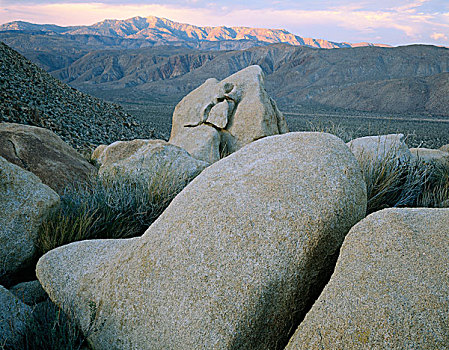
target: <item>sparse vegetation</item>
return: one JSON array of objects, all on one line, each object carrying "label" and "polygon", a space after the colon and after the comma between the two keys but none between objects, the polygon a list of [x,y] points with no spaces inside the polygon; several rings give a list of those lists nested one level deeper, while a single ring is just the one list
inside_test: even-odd
[{"label": "sparse vegetation", "polygon": [[[380,158],[374,158],[368,154],[359,156],[358,160],[367,186],[367,214],[389,207],[449,207],[449,164],[445,165],[433,162],[425,164],[420,158],[410,161],[399,158],[395,149],[392,149]],[[357,137],[360,130],[349,129],[341,124],[337,124],[332,121],[319,121],[315,123],[308,121],[307,130],[334,134],[347,142]],[[411,139],[407,136],[406,141]]]},{"label": "sparse vegetation", "polygon": [[57,306],[48,300],[34,306],[32,313],[27,315],[25,329],[19,333],[21,336],[19,342],[13,345],[5,346],[0,345],[0,350],[73,350],[90,349],[86,338],[102,329],[104,323],[100,323],[97,307],[92,301],[89,305],[89,324],[83,333],[74,321],[73,315],[70,315],[72,308],[67,308],[68,314],[62,308]]},{"label": "sparse vegetation", "polygon": [[61,206],[48,217],[41,225],[38,237],[38,244],[41,254],[62,245],[81,240],[90,239],[135,237],[141,235],[162,212],[176,195],[181,191],[186,182],[175,181],[167,169],[160,172],[158,177],[143,178],[138,181],[126,176],[106,176],[94,178],[89,184],[69,186],[61,197]]},{"label": "sparse vegetation", "polygon": [[422,165],[421,162],[421,168],[427,169],[422,185],[422,190],[419,195],[416,202],[416,206],[421,207],[449,207],[449,165],[434,163]]},{"label": "sparse vegetation", "polygon": [[445,144],[449,144],[449,118],[445,116],[435,116],[412,114],[399,114],[352,111],[324,109],[320,110],[303,106],[280,106],[284,114],[290,131],[323,131],[334,133],[332,130],[337,128],[335,135],[340,137],[345,141],[359,137],[375,135],[383,135],[395,133],[401,133],[407,135],[407,143],[409,147],[423,147],[436,149]]},{"label": "sparse vegetation", "polygon": [[408,161],[404,161],[397,158],[394,151],[391,151],[380,159],[372,159],[372,157],[361,155],[358,160],[367,186],[367,195],[368,199],[367,206],[367,214],[389,207],[409,206],[415,203],[421,190],[421,185],[424,177],[423,168],[411,166]]}]

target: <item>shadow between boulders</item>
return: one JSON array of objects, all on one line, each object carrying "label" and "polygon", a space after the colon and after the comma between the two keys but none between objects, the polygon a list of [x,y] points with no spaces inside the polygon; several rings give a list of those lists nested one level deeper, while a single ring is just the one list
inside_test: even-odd
[{"label": "shadow between boulders", "polygon": [[[335,266],[339,256],[341,245],[334,254],[327,256],[326,263],[326,267],[318,271],[313,271],[313,268],[319,260],[320,254],[326,249],[320,249],[312,258],[307,260],[304,271],[311,271],[315,276],[315,281],[308,287],[304,284],[298,288],[298,293],[290,299],[286,306],[291,309],[291,316],[289,320],[266,320],[265,315],[269,314],[276,315],[275,311],[279,306],[277,302],[267,303],[264,300],[271,298],[277,294],[276,289],[282,289],[282,284],[273,282],[269,284],[261,296],[260,301],[255,309],[258,310],[258,314],[249,314],[244,317],[245,322],[242,322],[238,328],[236,337],[229,347],[230,350],[239,350],[243,348],[252,349],[256,349],[262,338],[267,338],[265,349],[269,349],[280,350],[285,348],[298,327],[322,292],[329,281],[335,269]],[[269,337],[273,334],[278,334],[280,338]],[[301,280],[307,280],[309,276],[302,276]],[[257,330],[263,330],[263,333],[258,332]],[[250,339],[247,338],[250,333],[251,335]],[[305,299],[304,300],[304,296],[309,296]]]}]

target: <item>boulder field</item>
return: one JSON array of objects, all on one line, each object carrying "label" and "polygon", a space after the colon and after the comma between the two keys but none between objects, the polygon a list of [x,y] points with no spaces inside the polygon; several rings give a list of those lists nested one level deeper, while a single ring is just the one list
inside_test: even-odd
[{"label": "boulder field", "polygon": [[182,191],[142,237],[130,239],[81,241],[54,249],[40,259],[37,266],[37,276],[52,300],[63,307],[72,306],[71,312],[84,330],[92,326],[90,316],[95,309],[99,328],[88,338],[95,349],[270,349],[287,343],[289,336],[331,274],[338,250],[350,228],[366,215],[366,189],[357,161],[343,141],[332,135],[320,133],[290,133],[284,135],[267,137],[252,143],[207,168]]}]

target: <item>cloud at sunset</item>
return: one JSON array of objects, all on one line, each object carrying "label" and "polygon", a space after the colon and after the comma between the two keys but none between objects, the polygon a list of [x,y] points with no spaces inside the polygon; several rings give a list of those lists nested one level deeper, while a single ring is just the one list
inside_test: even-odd
[{"label": "cloud at sunset", "polygon": [[53,0],[43,1],[10,1],[0,0],[0,24],[15,20],[20,20],[38,23],[50,23],[62,25],[89,25],[107,18],[122,19],[138,16],[155,16],[168,18],[176,21],[203,26],[208,25],[245,26],[271,28],[283,28],[295,34],[307,37],[322,38],[334,41],[358,42],[362,41],[379,42],[395,45],[415,43],[426,43],[449,46],[449,3],[445,0],[427,0],[395,1],[393,7],[390,1],[381,0],[371,3],[347,0],[339,1],[250,1],[244,2],[231,0],[224,2],[196,0],[180,1],[173,0],[155,1],[124,1],[106,0],[99,2]]}]

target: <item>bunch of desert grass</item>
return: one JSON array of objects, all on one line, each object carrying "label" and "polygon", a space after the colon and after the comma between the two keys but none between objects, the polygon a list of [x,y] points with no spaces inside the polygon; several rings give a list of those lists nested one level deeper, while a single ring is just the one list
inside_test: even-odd
[{"label": "bunch of desert grass", "polygon": [[120,238],[127,238],[141,235],[157,218],[187,183],[187,179],[176,179],[167,167],[166,171],[159,171],[157,176],[149,177],[142,177],[137,180],[135,176],[117,175],[96,177],[86,184],[69,186],[61,197],[61,204],[59,208],[49,215],[40,227],[38,237],[38,247],[41,254],[55,248],[72,242],[89,239]]},{"label": "bunch of desert grass", "polygon": [[416,186],[419,182],[416,177],[409,176],[408,167],[407,163],[400,161],[397,158],[383,157],[377,161],[367,156],[361,155],[358,160],[365,180],[367,191],[367,212],[368,214],[381,209],[389,207],[394,207],[406,204],[414,200]]},{"label": "bunch of desert grass", "polygon": [[74,320],[72,313],[73,307],[66,308],[66,313],[62,308],[47,300],[47,301],[34,305],[32,311],[26,315],[24,320],[25,328],[15,332],[19,335],[19,340],[13,344],[5,345],[0,345],[0,350],[74,350],[89,349],[89,345],[87,340],[89,336],[101,330],[104,325],[100,320],[97,308],[94,302],[89,304],[89,323],[83,332]]},{"label": "bunch of desert grass", "polygon": [[449,197],[449,167],[441,164],[426,164],[416,159],[401,159],[397,157],[396,153],[393,149],[389,154],[379,159],[373,159],[362,154],[358,159],[366,183],[368,200],[367,209],[367,214],[389,207],[441,207],[447,205]]},{"label": "bunch of desert grass", "polygon": [[445,207],[449,207],[449,164],[431,162],[426,164],[420,163],[418,158],[418,166],[426,169],[424,180],[422,184],[422,188],[416,200],[415,206],[422,207],[431,207],[436,208]]},{"label": "bunch of desert grass", "polygon": [[74,322],[72,322],[62,310],[52,303],[46,302],[37,305],[27,319],[25,329],[19,333],[21,337],[19,341],[13,345],[5,346],[3,350],[40,350],[44,349],[49,350],[78,350],[87,345],[86,338]]}]

